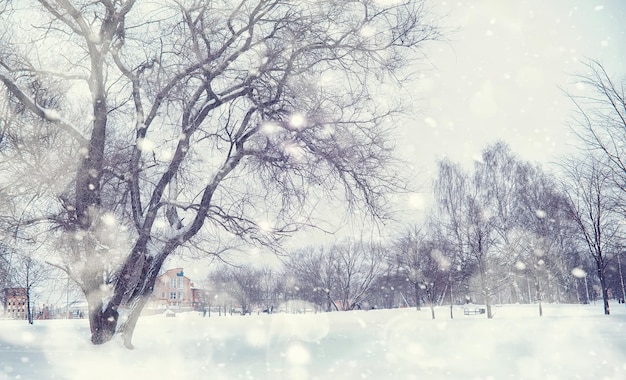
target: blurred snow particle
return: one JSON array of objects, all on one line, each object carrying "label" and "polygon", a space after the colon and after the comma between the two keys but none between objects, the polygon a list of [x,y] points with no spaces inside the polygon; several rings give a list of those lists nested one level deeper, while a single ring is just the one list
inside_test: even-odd
[{"label": "blurred snow particle", "polygon": [[370,25],[365,25],[359,30],[359,34],[363,37],[368,38],[374,36],[376,33],[376,31],[374,27]]},{"label": "blurred snow particle", "polygon": [[604,6],[602,5],[598,5],[594,7],[595,12],[596,11],[600,11],[604,9]]},{"label": "blurred snow particle", "polygon": [[157,219],[154,223],[154,227],[158,229],[163,229],[168,227],[168,223],[165,220],[161,219]]},{"label": "blurred snow particle", "polygon": [[261,126],[260,129],[261,133],[268,135],[270,135],[274,133],[278,130],[278,125],[275,123],[269,121],[265,121]]},{"label": "blurred snow particle", "polygon": [[488,81],[482,85],[480,90],[474,93],[470,99],[469,106],[470,110],[474,115],[485,118],[490,117],[496,114],[498,107],[492,84]]},{"label": "blurred snow particle", "polygon": [[417,193],[414,193],[409,196],[408,202],[411,208],[419,210],[423,210],[425,207],[425,202],[424,198],[421,194]]},{"label": "blurred snow particle", "polygon": [[545,218],[547,215],[548,214],[544,211],[540,209],[536,209],[535,212],[536,216],[541,219]]},{"label": "blurred snow particle", "polygon": [[424,121],[428,126],[432,128],[436,128],[437,126],[437,121],[430,117],[426,117],[425,119],[424,117]]},{"label": "blurred snow particle", "polygon": [[446,271],[450,268],[451,264],[450,260],[439,250],[435,249],[431,251],[431,257],[436,261],[438,266],[440,270]]},{"label": "blurred snow particle", "polygon": [[267,337],[266,330],[257,327],[253,327],[247,331],[246,336],[246,342],[251,346],[256,347],[260,347],[264,346],[267,342]]},{"label": "blurred snow particle", "polygon": [[273,228],[270,222],[266,220],[260,220],[257,224],[260,230],[265,233],[271,233],[273,230]]},{"label": "blurred snow particle", "polygon": [[583,269],[579,267],[576,267],[572,269],[571,273],[574,277],[578,278],[582,278],[586,277],[587,274],[586,273]]},{"label": "blurred snow particle", "polygon": [[489,37],[493,36],[493,32],[492,30],[488,30],[485,32],[485,36]]},{"label": "blurred snow particle", "polygon": [[304,115],[300,113],[296,113],[292,114],[289,120],[289,122],[290,126],[296,129],[300,129],[304,127],[306,124],[306,119]]},{"label": "blurred snow particle", "polygon": [[86,147],[81,147],[83,148],[80,148],[78,152],[80,155],[85,157],[88,156],[89,151],[88,150]]},{"label": "blurred snow particle", "polygon": [[321,131],[321,136],[324,138],[328,138],[332,136],[335,132],[335,128],[334,127],[330,125],[327,125],[323,127]]},{"label": "blurred snow particle", "polygon": [[164,161],[168,161],[172,159],[174,155],[174,152],[170,149],[164,149],[160,151],[159,158]]},{"label": "blurred snow particle", "polygon": [[21,337],[23,342],[28,344],[29,343],[33,343],[31,342],[35,341],[35,336],[32,332],[26,331],[28,332],[23,332]]},{"label": "blurred snow particle", "polygon": [[607,47],[609,44],[610,43],[606,40],[602,40],[600,44],[603,47]]},{"label": "blurred snow particle", "polygon": [[526,265],[522,262],[521,261],[517,261],[515,264],[516,269],[521,271],[526,269]]},{"label": "blurred snow particle", "polygon": [[137,145],[138,149],[144,152],[150,152],[154,150],[155,144],[150,140],[146,138],[141,138],[137,139]]},{"label": "blurred snow particle", "polygon": [[310,354],[307,348],[302,345],[298,343],[294,343],[287,349],[286,353],[286,357],[289,362],[295,365],[303,365],[307,364],[310,360]]},{"label": "blurred snow particle", "polygon": [[52,121],[60,121],[61,119],[59,112],[53,109],[43,109],[44,115],[47,120]]},{"label": "blurred snow particle", "polygon": [[285,155],[293,158],[297,160],[303,158],[305,155],[305,151],[297,142],[291,141],[286,141],[288,142],[284,142],[282,147]]},{"label": "blurred snow particle", "polygon": [[108,226],[113,226],[116,224],[116,220],[115,216],[110,213],[106,213],[101,216],[101,219],[104,224]]},{"label": "blurred snow particle", "polygon": [[473,161],[475,161],[477,163],[484,163],[483,159],[481,154],[474,154],[472,157]]}]

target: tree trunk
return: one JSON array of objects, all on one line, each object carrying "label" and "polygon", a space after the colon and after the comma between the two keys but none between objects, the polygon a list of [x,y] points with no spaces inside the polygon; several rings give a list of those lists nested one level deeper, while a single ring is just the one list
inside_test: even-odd
[{"label": "tree trunk", "polygon": [[[147,257],[142,255],[131,257],[126,263],[122,272],[128,274],[121,277],[116,285],[113,296],[106,310],[115,310],[114,314],[109,314],[107,321],[112,322],[108,325],[104,325],[104,330],[106,339],[103,343],[111,339],[115,333],[121,333],[124,346],[129,349],[133,349],[132,339],[136,325],[143,309],[147,303],[153,291],[155,283],[162,265],[169,254],[175,249],[176,245],[170,245],[155,257]],[[125,320],[122,321],[116,332],[118,316],[117,307],[121,305],[128,308],[128,314]],[[141,280],[134,277],[141,272]],[[92,328],[92,342],[94,338],[94,331]],[[128,299],[124,300],[126,296]]]},{"label": "tree trunk", "polygon": [[483,263],[481,262],[479,265],[480,278],[482,290],[486,307],[487,314],[487,318],[489,319],[493,318],[491,301],[490,294],[490,290],[487,284],[486,271]]},{"label": "tree trunk", "polygon": [[450,287],[449,285],[450,299],[450,319],[454,319],[453,308],[454,301],[453,290],[451,275],[449,277]]},{"label": "tree trunk", "polygon": [[103,344],[111,340],[115,333],[119,315],[116,309],[109,307],[103,310],[103,304],[100,300],[92,304],[88,299],[89,311],[89,321],[91,332],[91,342],[96,345]]},{"label": "tree trunk", "polygon": [[416,305],[416,309],[417,311],[421,310],[421,306],[419,290],[419,283],[415,282],[414,285],[414,294]]},{"label": "tree trunk", "polygon": [[30,286],[27,286],[26,289],[26,300],[27,306],[26,304],[27,310],[27,319],[29,324],[33,324],[33,318],[31,309],[30,294]]},{"label": "tree trunk", "polygon": [[535,279],[536,291],[536,297],[538,301],[538,304],[539,316],[543,316],[542,301],[542,291],[539,277],[537,274]]},{"label": "tree trunk", "polygon": [[603,301],[604,309],[604,314],[606,315],[610,315],[610,309],[608,291],[606,280],[603,268],[602,262],[597,262],[597,271],[601,286],[602,292]]},{"label": "tree trunk", "polygon": [[118,331],[122,336],[124,346],[129,349],[133,349],[132,339],[137,322],[140,316],[142,311],[146,304],[149,299],[149,294],[148,296],[136,297],[133,301],[129,308],[129,313],[127,318],[120,326]]}]

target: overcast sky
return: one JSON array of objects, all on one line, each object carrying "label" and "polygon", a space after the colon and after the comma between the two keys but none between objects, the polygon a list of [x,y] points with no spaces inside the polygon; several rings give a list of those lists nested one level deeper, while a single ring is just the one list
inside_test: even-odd
[{"label": "overcast sky", "polygon": [[401,147],[417,166],[432,169],[437,158],[447,156],[456,161],[468,163],[489,143],[499,139],[507,140],[514,151],[527,160],[543,162],[554,161],[558,156],[572,151],[566,121],[572,114],[572,105],[559,87],[571,87],[573,75],[584,71],[580,61],[589,58],[600,60],[611,74],[621,79],[626,73],[626,0],[479,0],[475,1],[446,1],[434,3],[436,13],[448,16],[441,21],[444,26],[458,29],[448,35],[449,43],[431,43],[427,57],[434,68],[426,71],[418,85],[411,84],[415,108],[421,110],[406,130],[408,144]]},{"label": "overcast sky", "polygon": [[[558,86],[565,88],[574,83],[572,75],[582,73],[581,60],[588,58],[602,60],[609,72],[621,78],[626,74],[626,0],[474,0],[433,2],[435,13],[444,16],[440,24],[453,32],[448,34],[446,43],[431,43],[427,52],[428,63],[415,69],[423,74],[419,82],[406,82],[408,96],[413,98],[414,110],[400,130],[399,148],[403,156],[415,165],[415,181],[422,184],[421,193],[401,199],[399,207],[404,209],[403,218],[407,224],[417,222],[424,216],[431,199],[428,186],[433,178],[436,160],[444,156],[468,166],[486,145],[499,139],[507,141],[515,152],[524,159],[544,163],[554,162],[561,155],[575,151],[570,145],[576,141],[569,135],[566,120],[571,117],[572,105]],[[312,230],[307,230],[287,244],[294,245],[327,243],[334,238]],[[338,237],[363,234],[365,238],[376,233],[362,227],[356,217],[338,232]],[[392,236],[401,225],[381,232]],[[259,262],[264,259],[253,254],[250,258]]]}]

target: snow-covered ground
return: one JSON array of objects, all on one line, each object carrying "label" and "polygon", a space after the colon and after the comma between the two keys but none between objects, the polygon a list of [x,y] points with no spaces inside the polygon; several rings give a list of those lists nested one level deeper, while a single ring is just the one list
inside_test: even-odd
[{"label": "snow-covered ground", "polygon": [[140,318],[134,339],[136,350],[130,351],[122,348],[117,342],[98,347],[90,345],[87,320],[62,320],[36,321],[32,327],[24,321],[0,321],[0,378],[15,379],[350,379],[626,379],[626,308],[616,303],[612,305],[612,316],[604,316],[600,305],[544,305],[544,316],[539,318],[536,305],[509,305],[494,307],[495,319],[487,320],[484,315],[464,316],[462,307],[455,308],[455,319],[449,319],[449,307],[437,308],[437,320],[430,320],[430,310],[401,309],[294,315],[287,314],[203,317],[196,313],[179,314],[173,319],[162,315]]}]

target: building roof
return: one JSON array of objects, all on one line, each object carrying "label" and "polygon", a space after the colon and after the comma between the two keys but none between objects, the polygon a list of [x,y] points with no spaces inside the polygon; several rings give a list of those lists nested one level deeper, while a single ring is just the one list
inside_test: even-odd
[{"label": "building roof", "polygon": [[183,268],[174,268],[167,270],[156,278],[160,278],[166,276],[169,278],[176,276],[177,277],[188,278],[186,279],[190,280],[188,277],[184,276],[184,273]]}]

